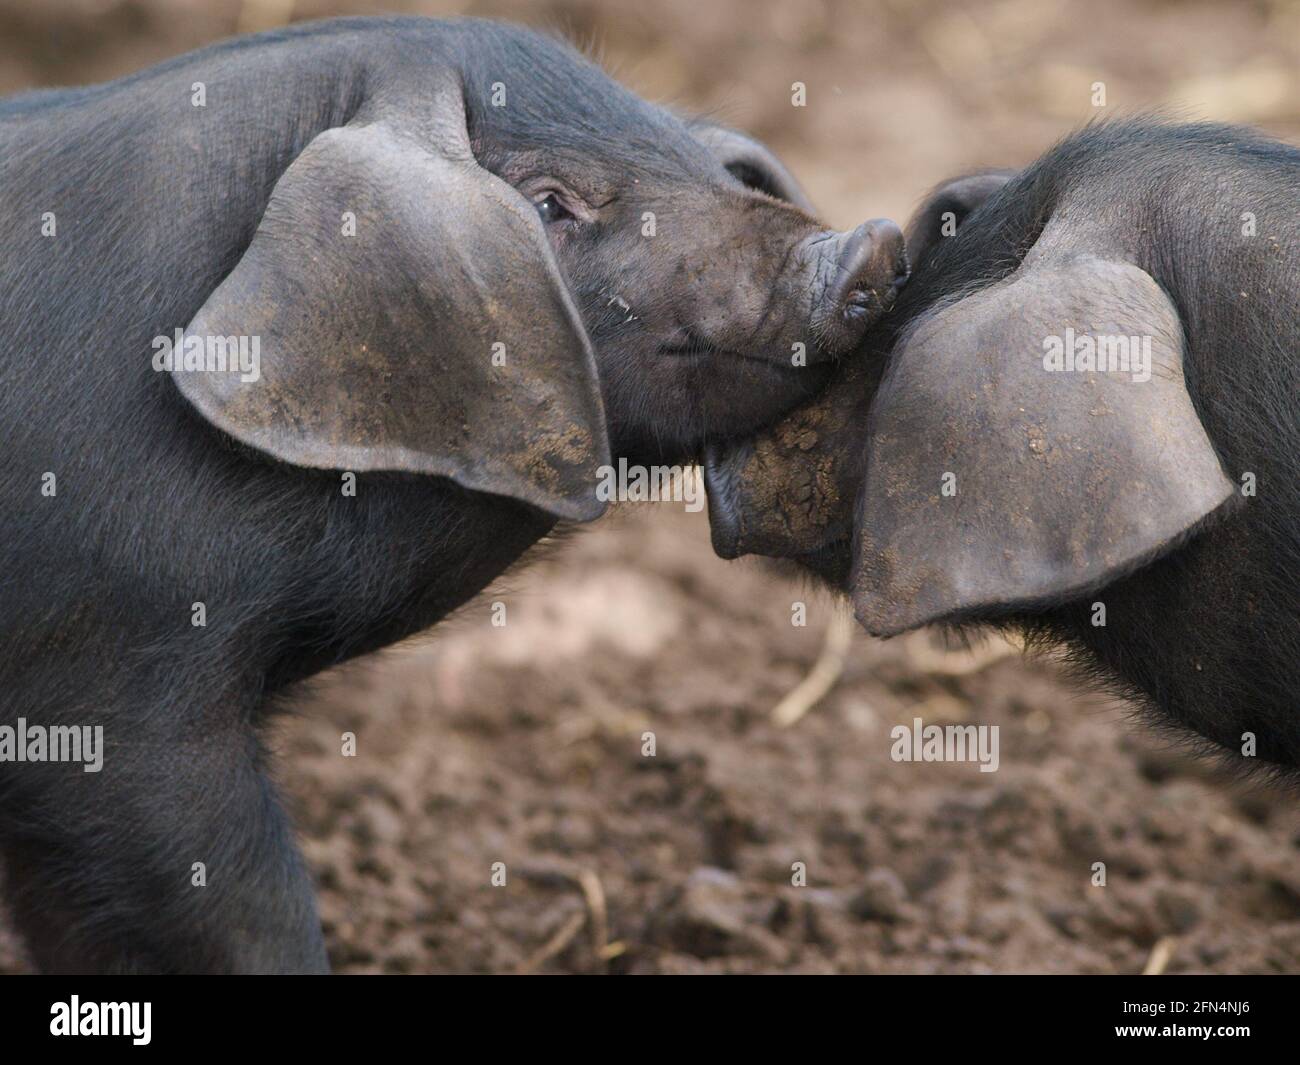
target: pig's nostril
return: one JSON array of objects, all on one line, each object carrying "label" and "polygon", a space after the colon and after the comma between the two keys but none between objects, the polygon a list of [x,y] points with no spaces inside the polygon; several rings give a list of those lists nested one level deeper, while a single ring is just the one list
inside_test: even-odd
[{"label": "pig's nostril", "polygon": [[845,302],[845,310],[858,310],[869,311],[879,304],[880,298],[873,290],[858,288],[850,292]]},{"label": "pig's nostril", "polygon": [[818,330],[823,346],[834,354],[846,350],[859,340],[868,325],[888,310],[909,273],[903,235],[897,224],[885,219],[876,219],[863,224],[841,238],[838,244],[832,277],[814,314],[814,327]]},{"label": "pig's nostril", "polygon": [[878,219],[862,224],[849,235],[840,251],[836,282],[828,296],[845,304],[853,303],[870,304],[870,297],[896,287],[908,274],[904,237],[898,226],[890,220]]}]

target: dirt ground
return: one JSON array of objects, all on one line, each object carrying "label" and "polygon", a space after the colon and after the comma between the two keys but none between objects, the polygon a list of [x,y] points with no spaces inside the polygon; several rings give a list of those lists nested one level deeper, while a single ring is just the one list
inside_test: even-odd
[{"label": "dirt ground", "polygon": [[[1065,972],[1300,972],[1300,823],[1294,794],[1235,784],[1154,737],[1123,704],[1072,685],[1052,661],[1030,661],[999,643],[948,654],[923,633],[884,643],[855,632],[844,672],[828,695],[792,728],[774,725],[770,711],[818,659],[835,605],[819,592],[759,561],[724,563],[711,554],[706,516],[668,503],[632,505],[552,546],[430,635],[317,680],[275,732],[281,772],[319,888],[332,963],[343,972]],[[1300,3],[1018,1],[960,4],[698,0],[517,3],[385,5],[390,10],[508,15],[596,42],[614,73],[650,97],[717,113],[774,143],[837,226],[884,214],[903,219],[929,184],[968,167],[1021,163],[1095,114],[1093,83],[1105,83],[1108,114],[1150,108],[1253,123],[1300,142]],[[107,78],[234,31],[283,18],[284,3],[0,0],[0,91]],[[913,720],[1000,726],[1000,769],[891,761],[890,727]],[[25,971],[20,948],[0,925],[0,972]],[[310,0],[292,6],[294,18],[343,9]],[[790,106],[792,82],[807,84],[808,107]],[[807,602],[807,626],[791,625],[793,603]],[[356,734],[356,756],[342,757],[343,733]],[[495,602],[505,603],[507,625],[492,625]],[[1106,886],[1093,886],[1096,862],[1105,862]]]}]

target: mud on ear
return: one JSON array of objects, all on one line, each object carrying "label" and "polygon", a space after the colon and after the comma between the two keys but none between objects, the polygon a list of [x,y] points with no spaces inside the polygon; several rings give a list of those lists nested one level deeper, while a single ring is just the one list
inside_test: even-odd
[{"label": "mud on ear", "polygon": [[1008,169],[986,171],[950,180],[935,188],[913,215],[906,228],[906,247],[909,261],[915,268],[926,254],[942,239],[955,235],[958,228],[969,215],[1003,187],[1018,172]]},{"label": "mud on ear", "polygon": [[800,185],[790,172],[770,150],[760,142],[727,127],[708,123],[694,123],[691,127],[691,134],[710,151],[725,169],[745,185],[787,202],[810,214],[815,214],[813,205]]},{"label": "mud on ear", "polygon": [[[286,463],[310,468],[407,471],[445,476],[467,488],[512,497],[568,519],[590,520],[604,509],[595,496],[596,470],[610,458],[593,353],[533,207],[510,186],[477,165],[470,149],[460,93],[448,91],[436,119],[416,133],[383,119],[321,132],[279,178],[248,251],[188,324],[185,352],[171,372],[180,391],[209,422],[244,443]],[[257,375],[204,369],[204,353],[241,339],[261,356]]]},{"label": "mud on ear", "polygon": [[1176,309],[1158,284],[1138,267],[1045,232],[1036,251],[1007,279],[927,315],[900,341],[870,410],[865,480],[859,497],[852,593],[859,620],[873,634],[890,635],[930,622],[989,616],[1058,603],[1101,587],[1169,551],[1235,494],[1190,401],[1183,377],[1183,335]]}]

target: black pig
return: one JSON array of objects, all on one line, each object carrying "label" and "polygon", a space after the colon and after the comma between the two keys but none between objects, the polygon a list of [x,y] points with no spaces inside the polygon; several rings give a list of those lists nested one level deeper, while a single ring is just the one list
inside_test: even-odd
[{"label": "black pig", "polygon": [[1239,128],[1133,120],[1094,126],[1067,139],[1021,172],[974,175],[943,186],[908,227],[915,274],[891,314],[880,320],[825,394],[756,439],[718,449],[706,467],[715,549],[726,558],[749,552],[796,558],[849,593],[867,631],[888,636],[928,623],[995,624],[1022,631],[1041,644],[1066,645],[1083,669],[1155,710],[1157,724],[1202,737],[1244,767],[1300,767],[1300,151]]},{"label": "black pig", "polygon": [[[0,756],[0,833],[9,903],[44,970],[265,971],[327,968],[312,890],[265,766],[258,725],[289,683],[425,628],[471,597],[561,520],[598,516],[597,472],[617,455],[638,463],[689,461],[712,434],[748,432],[810,395],[893,296],[903,264],[902,233],[884,221],[836,235],[814,222],[788,173],[755,142],[711,124],[686,122],[622,89],[569,48],[528,31],[476,21],[365,19],[323,23],[226,43],[103,86],[32,94],[0,104],[0,320],[0,440]],[[103,728],[102,771],[48,761],[12,761],[17,729]]]}]

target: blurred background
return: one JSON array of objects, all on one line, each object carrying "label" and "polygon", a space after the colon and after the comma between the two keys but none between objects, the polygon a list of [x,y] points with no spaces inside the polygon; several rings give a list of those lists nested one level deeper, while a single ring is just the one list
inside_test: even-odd
[{"label": "blurred background", "polygon": [[[428,635],[315,681],[276,732],[280,771],[317,878],[332,963],[348,972],[1300,972],[1300,823],[1294,795],[1238,784],[1155,739],[1122,703],[1074,687],[1052,660],[1028,661],[1003,641],[947,652],[922,633],[883,643],[854,632],[838,665],[833,602],[762,561],[720,562],[710,551],[706,516],[661,503],[633,505],[534,554],[532,562]],[[330,3],[326,0],[0,0],[0,93],[109,79],[232,34],[342,13],[500,16],[562,33],[600,57],[612,74],[649,98],[716,115],[765,139],[780,152],[836,227],[883,215],[903,221],[930,185],[970,167],[1026,163],[1067,131],[1098,116],[1161,108],[1179,116],[1246,122],[1300,144],[1300,0],[992,0],[967,3],[824,0],[511,0]],[[972,765],[892,763],[890,727],[913,720],[1001,726],[1001,769],[984,775]],[[772,716],[822,655],[832,687],[791,726]],[[0,972],[26,970],[19,946],[0,922]],[[356,733],[357,757],[340,757],[341,733]],[[807,85],[807,107],[791,107],[791,83]],[[508,625],[492,627],[492,603],[507,603]],[[1106,862],[1106,887],[1092,886],[1093,862]],[[807,603],[807,625],[791,625],[794,603]],[[643,733],[654,732],[656,756],[642,756]],[[495,862],[505,862],[506,885],[490,884]],[[792,887],[793,865],[802,862],[808,885]],[[1105,83],[1105,107],[1093,107],[1095,82]]]}]

